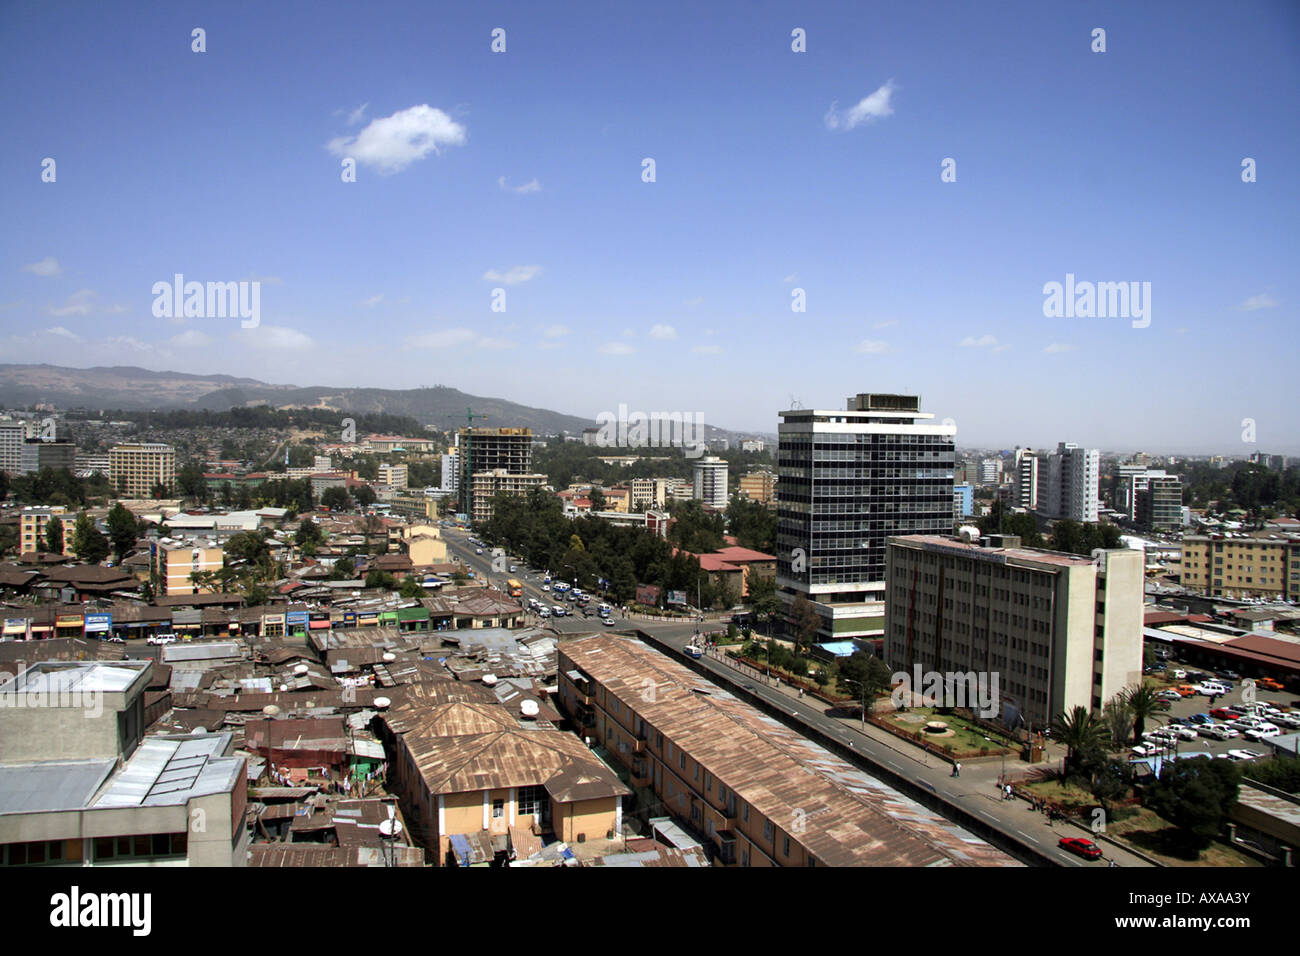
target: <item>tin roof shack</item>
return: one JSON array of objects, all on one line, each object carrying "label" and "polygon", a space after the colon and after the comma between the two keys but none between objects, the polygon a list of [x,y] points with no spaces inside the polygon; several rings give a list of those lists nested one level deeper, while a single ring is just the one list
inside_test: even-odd
[{"label": "tin roof shack", "polygon": [[438,862],[468,865],[506,859],[510,827],[528,827],[538,834],[553,834],[560,839],[577,841],[621,833],[623,798],[631,793],[614,772],[574,736],[519,718],[495,701],[456,700],[457,692],[468,694],[474,685],[448,684],[425,685],[442,702],[408,702],[379,717],[380,733],[390,752],[388,788],[399,796],[413,835]]},{"label": "tin roof shack", "polygon": [[142,738],[144,696],[150,670],[149,661],[116,662],[43,663],[0,686],[0,866],[47,863],[240,866],[246,859],[244,759],[228,756],[234,741],[229,733]]},{"label": "tin roof shack", "polygon": [[348,740],[342,718],[288,719],[273,719],[250,720],[244,724],[245,748],[267,759],[271,765],[286,773],[295,781],[305,781],[312,769],[327,768],[335,775],[340,775],[348,759]]},{"label": "tin roof shack", "polygon": [[312,844],[267,843],[253,845],[248,865],[256,867],[331,867],[426,867],[423,849],[398,844],[391,849],[361,846],[334,847]]}]

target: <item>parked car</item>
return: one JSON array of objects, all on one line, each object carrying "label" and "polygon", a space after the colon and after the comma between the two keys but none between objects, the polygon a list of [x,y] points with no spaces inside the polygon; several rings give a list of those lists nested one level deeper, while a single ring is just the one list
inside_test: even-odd
[{"label": "parked car", "polygon": [[176,635],[169,633],[164,633],[149,636],[146,643],[153,645],[166,645],[176,642]]},{"label": "parked car", "polygon": [[1198,727],[1198,734],[1205,737],[1218,740],[1225,740],[1240,736],[1239,732],[1235,729],[1225,724],[1203,724]]},{"label": "parked car", "polygon": [[1167,676],[1172,679],[1181,681],[1187,679],[1187,672],[1182,669],[1176,669],[1167,672]]},{"label": "parked car", "polygon": [[1212,716],[1207,713],[1198,713],[1190,716],[1187,720],[1194,724],[1210,724],[1214,722]]},{"label": "parked car", "polygon": [[1241,679],[1241,675],[1234,670],[1223,670],[1218,673],[1218,677],[1236,681]]},{"label": "parked car", "polygon": [[1164,748],[1154,743],[1143,743],[1135,745],[1131,748],[1131,752],[1139,757],[1151,757],[1163,752]]},{"label": "parked car", "polygon": [[1248,739],[1258,741],[1268,738],[1278,736],[1281,731],[1275,724],[1263,724],[1262,725],[1248,729],[1244,732],[1244,736]]},{"label": "parked car", "polygon": [[1280,682],[1271,678],[1263,677],[1265,678],[1256,678],[1256,686],[1261,689],[1276,691],[1280,691],[1284,689],[1284,685]]},{"label": "parked car", "polygon": [[1082,837],[1063,837],[1057,842],[1060,848],[1076,854],[1090,860],[1096,860],[1102,856],[1104,851],[1092,841]]},{"label": "parked car", "polygon": [[1227,757],[1236,761],[1257,759],[1264,756],[1262,752],[1246,749],[1235,749],[1228,751]]}]

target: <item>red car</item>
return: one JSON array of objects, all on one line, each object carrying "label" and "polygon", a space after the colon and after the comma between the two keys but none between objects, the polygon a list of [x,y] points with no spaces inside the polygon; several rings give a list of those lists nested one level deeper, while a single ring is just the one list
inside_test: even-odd
[{"label": "red car", "polygon": [[1103,852],[1100,847],[1090,840],[1076,837],[1062,837],[1058,843],[1059,847],[1091,860],[1100,858]]},{"label": "red car", "polygon": [[1225,708],[1217,708],[1210,711],[1210,716],[1220,720],[1233,720],[1239,717],[1240,715]]}]

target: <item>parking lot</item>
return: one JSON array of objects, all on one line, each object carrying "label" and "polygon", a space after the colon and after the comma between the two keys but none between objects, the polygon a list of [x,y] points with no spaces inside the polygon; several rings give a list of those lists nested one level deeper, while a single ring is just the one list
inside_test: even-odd
[{"label": "parking lot", "polygon": [[[1178,738],[1166,745],[1164,752],[1180,755],[1208,753],[1214,756],[1228,756],[1230,751],[1247,749],[1269,757],[1273,751],[1266,740],[1247,739],[1243,734],[1244,725],[1237,723],[1242,717],[1231,718],[1213,715],[1213,722],[1238,730],[1238,736],[1223,740],[1199,733],[1195,740]],[[1232,707],[1245,707],[1243,680],[1224,678],[1232,683],[1231,691],[1211,703],[1212,697],[1199,693],[1170,702],[1170,707],[1147,721],[1147,732],[1168,725],[1179,718],[1185,721],[1194,716]],[[1300,709],[1291,705],[1298,700],[1297,694],[1255,687],[1255,702],[1258,707],[1270,706],[1294,718],[1300,718]],[[1162,680],[1161,689],[1187,684],[1196,685],[1204,681],[1187,679],[1165,681],[1164,674],[1150,675]],[[1169,662],[1168,673],[1178,670],[1195,673],[1198,668]],[[1297,728],[1275,721],[1268,721],[1278,727],[1279,735],[1297,732]],[[1201,669],[1206,681],[1220,675]]]}]

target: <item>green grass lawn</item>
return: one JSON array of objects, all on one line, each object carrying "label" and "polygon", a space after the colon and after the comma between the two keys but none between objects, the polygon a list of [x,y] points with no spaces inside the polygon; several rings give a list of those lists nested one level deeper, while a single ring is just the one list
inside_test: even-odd
[{"label": "green grass lawn", "polygon": [[955,733],[952,737],[933,737],[923,734],[922,738],[941,748],[949,745],[954,752],[978,751],[981,747],[988,748],[989,753],[996,754],[1002,749],[1012,752],[1012,748],[1005,748],[996,738],[969,724],[959,716],[952,714],[937,713],[934,708],[912,707],[906,713],[911,716],[922,716],[924,720],[917,722],[900,720],[898,714],[882,715],[889,724],[910,732],[922,732],[926,720],[941,720],[947,723],[949,729]]}]

